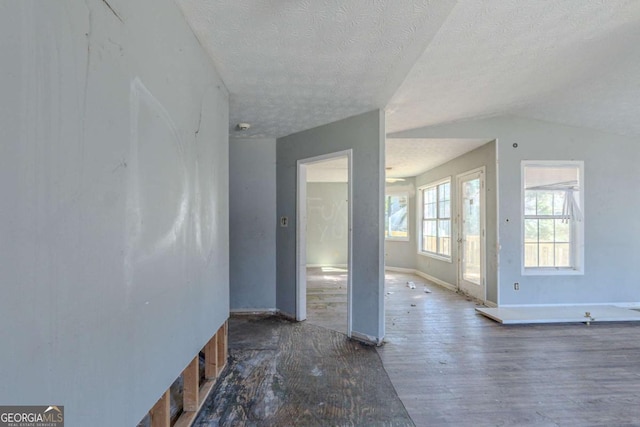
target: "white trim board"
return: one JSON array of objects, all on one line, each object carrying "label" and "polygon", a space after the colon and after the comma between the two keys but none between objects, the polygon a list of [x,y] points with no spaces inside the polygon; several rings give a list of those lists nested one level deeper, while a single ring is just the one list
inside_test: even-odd
[{"label": "white trim board", "polygon": [[640,312],[625,308],[608,305],[565,305],[563,306],[531,307],[520,307],[476,308],[476,312],[502,324],[531,324],[554,323],[586,323],[640,321]]},{"label": "white trim board", "polygon": [[235,309],[230,309],[230,314],[235,315],[274,315],[279,311],[275,308],[237,308]]},{"label": "white trim board", "polygon": [[415,270],[415,274],[440,286],[450,290],[454,292],[458,292],[458,287],[454,285],[430,275],[418,270]]}]

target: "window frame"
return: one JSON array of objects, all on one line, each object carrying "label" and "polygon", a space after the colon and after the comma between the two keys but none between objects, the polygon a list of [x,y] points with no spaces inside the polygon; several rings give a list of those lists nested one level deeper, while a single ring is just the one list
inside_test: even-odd
[{"label": "window frame", "polygon": [[[385,240],[390,241],[410,241],[410,230],[409,223],[410,219],[409,198],[409,192],[399,192],[397,193],[389,194],[385,194],[385,211],[384,215],[385,221],[384,231],[385,235]],[[388,228],[388,224],[389,216],[386,207],[387,199],[391,197],[397,197],[399,198],[404,197],[406,200],[406,216],[407,236],[395,236],[387,235]]]},{"label": "window frame", "polygon": [[[453,194],[452,175],[439,180],[420,186],[417,192],[417,228],[417,253],[420,255],[451,263],[453,259],[454,225],[454,211]],[[449,256],[440,252],[434,252],[423,250],[423,246],[424,232],[423,228],[424,220],[424,191],[432,188],[436,189],[436,223],[443,219],[449,219]],[[440,211],[439,186],[443,184],[449,184],[449,217],[440,217]],[[439,246],[439,235],[436,235],[436,241]],[[436,225],[436,233],[440,228]]]},{"label": "window frame", "polygon": [[[520,228],[521,274],[524,276],[551,276],[584,275],[584,233],[585,213],[584,161],[570,160],[565,161],[555,160],[523,160],[521,163],[521,174],[520,189],[521,193],[520,202]],[[525,191],[525,169],[529,167],[570,167],[578,169],[578,200],[580,209],[582,212],[582,217],[580,221],[570,221],[571,225],[570,230],[570,254],[572,266],[566,267],[525,267],[525,222],[527,218],[525,211],[526,196]],[[556,219],[553,214],[544,219]]]}]

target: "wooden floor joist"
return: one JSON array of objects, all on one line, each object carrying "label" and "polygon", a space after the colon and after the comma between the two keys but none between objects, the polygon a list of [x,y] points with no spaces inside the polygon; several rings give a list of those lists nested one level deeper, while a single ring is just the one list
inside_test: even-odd
[{"label": "wooden floor joist", "polygon": [[[204,403],[212,391],[220,374],[226,365],[228,354],[228,322],[226,321],[203,348],[205,358],[204,362],[205,368],[205,381],[200,385],[200,356],[196,355],[183,372],[183,411],[173,427],[191,427]],[[170,427],[170,395],[168,389],[150,411],[151,421],[151,427]]]}]

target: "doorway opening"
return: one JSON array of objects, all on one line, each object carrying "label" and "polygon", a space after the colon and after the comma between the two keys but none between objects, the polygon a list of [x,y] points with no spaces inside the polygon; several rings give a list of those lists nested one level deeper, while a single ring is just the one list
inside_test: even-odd
[{"label": "doorway opening", "polygon": [[[346,333],[350,338],[352,330],[352,311],[351,307],[352,281],[352,149],[314,157],[297,161],[297,196],[296,303],[296,319],[300,321],[308,319],[317,324]],[[322,305],[315,304],[318,294],[322,294]]]}]

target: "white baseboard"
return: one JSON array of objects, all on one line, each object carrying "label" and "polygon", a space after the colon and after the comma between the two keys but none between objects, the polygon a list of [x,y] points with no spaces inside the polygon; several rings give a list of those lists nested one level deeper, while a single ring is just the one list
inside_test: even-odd
[{"label": "white baseboard", "polygon": [[348,264],[307,264],[306,267],[309,268],[320,268],[325,267],[344,268],[348,268]]},{"label": "white baseboard", "polygon": [[397,267],[387,266],[385,266],[385,271],[389,271],[403,273],[411,274],[415,274],[416,270],[414,269]]},{"label": "white baseboard", "polygon": [[239,308],[235,309],[230,309],[230,314],[235,315],[272,315],[277,313],[277,309],[273,308]]},{"label": "white baseboard", "polygon": [[[437,278],[421,271],[414,269],[403,268],[390,266],[385,266],[385,271],[397,272],[409,274],[414,274],[423,278],[437,285],[454,292],[458,292],[458,288],[457,286]],[[499,306],[495,303],[490,301],[486,301],[478,300],[479,301],[488,307],[495,308]]]},{"label": "white baseboard", "polygon": [[430,275],[418,270],[415,270],[415,274],[428,280],[440,286],[452,291],[456,292],[458,291],[458,287],[454,285]]}]

